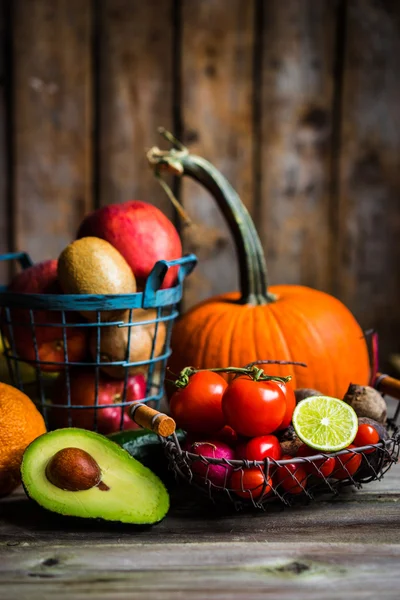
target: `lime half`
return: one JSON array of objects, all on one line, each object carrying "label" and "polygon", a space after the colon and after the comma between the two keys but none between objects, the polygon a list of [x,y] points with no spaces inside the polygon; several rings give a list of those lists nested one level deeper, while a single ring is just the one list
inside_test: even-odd
[{"label": "lime half", "polygon": [[358,418],[353,408],[342,400],[326,396],[313,396],[303,400],[297,404],[293,414],[292,420],[293,426],[297,435],[304,443],[313,448],[321,451],[332,452],[342,450],[352,443],[357,433],[358,427]]}]

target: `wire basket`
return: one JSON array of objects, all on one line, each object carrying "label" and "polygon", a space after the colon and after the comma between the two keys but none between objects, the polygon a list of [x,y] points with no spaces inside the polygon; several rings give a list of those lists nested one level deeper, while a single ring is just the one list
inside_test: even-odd
[{"label": "wire basket", "polygon": [[[333,453],[319,453],[312,456],[291,458],[284,460],[275,460],[267,457],[264,461],[230,460],[195,454],[182,448],[175,433],[166,437],[160,436],[170,468],[181,482],[186,482],[215,503],[228,503],[234,506],[237,510],[249,507],[266,510],[267,506],[275,502],[290,506],[296,503],[313,500],[316,496],[326,493],[337,495],[344,486],[360,488],[365,484],[380,480],[393,464],[398,461],[400,449],[400,433],[396,424],[400,411],[400,402],[393,418],[388,420],[388,439],[374,444]],[[400,399],[400,382],[381,374],[381,379],[396,381],[396,388],[391,395]],[[222,473],[219,483],[215,483],[215,478],[211,474],[216,465]],[[159,433],[147,419],[147,424],[139,419],[140,424],[151,428]],[[390,388],[386,385],[386,391],[391,392]]]},{"label": "wire basket", "polygon": [[[32,398],[43,415],[48,428],[78,426],[106,434],[138,426],[130,418],[128,409],[134,400],[159,408],[163,395],[166,364],[171,352],[170,343],[173,324],[179,313],[179,303],[182,297],[184,279],[190,274],[197,262],[195,255],[190,254],[176,260],[156,262],[141,293],[114,295],[74,295],[58,293],[42,294],[18,293],[8,291],[6,286],[0,286],[0,326],[7,380]],[[0,261],[17,261],[23,270],[34,265],[27,253],[13,253],[0,256]],[[176,286],[166,289],[160,289],[165,276],[171,267],[177,271]],[[103,342],[107,339],[118,360],[103,353]]]}]

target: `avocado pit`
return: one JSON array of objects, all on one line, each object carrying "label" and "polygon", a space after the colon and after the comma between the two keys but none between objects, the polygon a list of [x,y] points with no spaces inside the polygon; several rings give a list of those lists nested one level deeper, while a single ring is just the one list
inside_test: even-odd
[{"label": "avocado pit", "polygon": [[102,474],[99,466],[92,456],[84,450],[73,447],[68,447],[60,450],[49,460],[45,471],[47,479],[54,485],[62,490],[71,491],[83,491],[99,485],[101,482]]}]

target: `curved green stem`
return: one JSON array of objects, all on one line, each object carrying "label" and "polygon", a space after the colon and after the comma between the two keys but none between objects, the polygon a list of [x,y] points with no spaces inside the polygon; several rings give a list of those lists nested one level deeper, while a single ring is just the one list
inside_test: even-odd
[{"label": "curved green stem", "polygon": [[263,370],[258,368],[255,365],[249,368],[243,367],[224,367],[208,369],[198,369],[189,366],[184,368],[180,373],[177,380],[174,383],[176,387],[183,388],[187,386],[191,376],[196,373],[203,372],[226,373],[230,373],[238,375],[245,375],[255,381],[277,381],[282,383],[286,383],[290,381],[292,377],[290,376],[284,377],[272,376],[265,374]]},{"label": "curved green stem", "polygon": [[179,176],[188,175],[206,188],[215,199],[229,227],[234,239],[239,262],[241,295],[240,302],[244,304],[264,304],[275,301],[275,297],[268,292],[267,270],[262,246],[254,224],[246,208],[226,178],[209,162],[200,157],[191,155],[171,134],[162,129],[162,134],[176,147],[168,151],[161,151],[157,148],[151,149],[148,154],[148,160],[158,175],[164,170]]}]

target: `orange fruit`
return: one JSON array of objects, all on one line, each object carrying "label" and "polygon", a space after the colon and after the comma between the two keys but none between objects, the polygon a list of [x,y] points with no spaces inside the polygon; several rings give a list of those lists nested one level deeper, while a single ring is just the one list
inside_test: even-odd
[{"label": "orange fruit", "polygon": [[46,432],[46,427],[42,416],[28,396],[13,386],[0,382],[0,497],[5,496],[12,492],[21,483],[20,472],[20,467],[24,451],[29,444],[40,435]]}]

